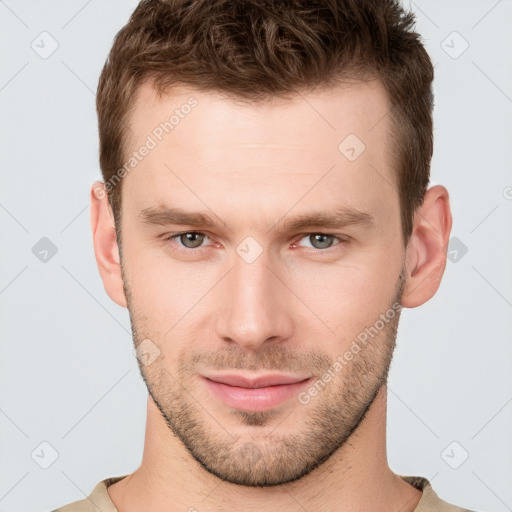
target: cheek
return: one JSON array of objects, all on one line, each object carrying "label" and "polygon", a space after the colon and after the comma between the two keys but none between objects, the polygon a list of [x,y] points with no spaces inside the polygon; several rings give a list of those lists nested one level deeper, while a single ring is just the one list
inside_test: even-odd
[{"label": "cheek", "polygon": [[292,279],[301,284],[297,293],[313,312],[317,314],[334,332],[338,340],[342,338],[347,339],[352,338],[367,327],[374,324],[377,319],[389,309],[394,300],[401,268],[400,253],[382,250],[366,251],[355,263],[318,267],[313,274],[306,273],[302,276],[295,275]]},{"label": "cheek", "polygon": [[[277,274],[281,274],[293,293],[282,287],[276,287],[282,294],[281,303],[285,313],[294,316],[295,325],[301,325],[303,332],[310,330],[328,332],[318,322],[318,318],[334,332],[338,343],[342,339],[350,339],[375,322],[390,306],[394,296],[401,267],[401,254],[396,241],[388,239],[364,248],[355,249],[337,262],[324,263],[303,261],[277,270]],[[209,302],[215,293],[202,302],[206,295],[223,276],[226,270],[219,262],[189,262],[173,259],[162,246],[141,243],[127,237],[123,249],[123,264],[134,302],[137,317],[143,319],[149,334],[163,338],[168,342],[192,327],[191,323],[209,322],[211,315],[215,316],[215,302]],[[196,304],[199,316],[195,317],[192,310]]]},{"label": "cheek", "polygon": [[133,312],[140,326],[144,328],[146,333],[167,342],[189,325],[193,318],[193,311],[196,304],[200,307],[201,301],[219,278],[216,272],[207,269],[207,264],[189,263],[174,260],[166,254],[163,247],[152,246],[126,240],[123,246],[123,265],[132,300]]}]

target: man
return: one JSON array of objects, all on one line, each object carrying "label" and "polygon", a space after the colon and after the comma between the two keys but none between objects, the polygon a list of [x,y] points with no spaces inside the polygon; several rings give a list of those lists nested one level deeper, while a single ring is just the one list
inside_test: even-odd
[{"label": "man", "polygon": [[134,473],[102,480],[85,500],[57,509],[61,512],[265,511],[463,511],[438,497],[425,477],[393,474],[386,458],[386,385],[401,309],[421,306],[437,292],[444,270],[452,221],[447,190],[440,185],[428,188],[432,144],[432,63],[413,28],[414,17],[393,0],[257,1],[214,0],[205,2],[143,0],[117,36],[100,79],[97,100],[103,180],[91,188],[91,224],[98,267],[108,296],[129,311],[140,369],[149,392],[143,462]]}]

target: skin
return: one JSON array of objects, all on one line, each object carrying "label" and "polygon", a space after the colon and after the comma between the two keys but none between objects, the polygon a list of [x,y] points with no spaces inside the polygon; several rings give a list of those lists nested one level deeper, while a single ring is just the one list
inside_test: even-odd
[{"label": "skin", "polygon": [[[159,354],[148,366],[138,361],[149,392],[143,461],[137,471],[107,489],[119,512],[192,510],[285,511],[413,511],[422,494],[389,469],[386,452],[386,380],[395,344],[398,313],[306,405],[293,398],[270,410],[257,412],[228,407],[208,390],[200,376],[212,371],[260,375],[274,371],[319,379],[350,347],[353,340],[397,302],[410,309],[422,305],[437,292],[446,263],[446,250],[452,223],[447,190],[439,184],[430,188],[414,218],[413,234],[405,248],[402,240],[399,198],[389,148],[389,102],[385,91],[378,80],[353,86],[340,86],[256,105],[244,105],[216,94],[179,89],[158,98],[149,82],[141,87],[130,122],[130,149],[139,148],[156,126],[193,96],[199,103],[123,180],[122,251],[116,240],[112,211],[99,181],[91,187],[91,221],[96,259],[106,291],[114,302],[129,309],[135,347],[148,338]],[[340,206],[371,214],[374,224],[354,224],[336,229],[319,226],[284,232],[284,224],[300,214],[330,210]],[[141,210],[159,204],[210,215],[218,225],[207,229],[200,225],[149,225],[140,219]],[[350,162],[338,149],[339,143],[352,132],[367,146],[357,159]],[[261,254],[249,264],[236,250],[249,235],[263,248]],[[163,236],[184,231],[201,231],[204,237],[163,241]],[[333,236],[317,242],[313,236],[318,233]]]}]

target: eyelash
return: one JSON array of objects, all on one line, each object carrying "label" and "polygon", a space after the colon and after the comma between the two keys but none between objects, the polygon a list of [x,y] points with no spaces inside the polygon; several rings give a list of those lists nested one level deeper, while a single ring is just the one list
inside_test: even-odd
[{"label": "eyelash", "polygon": [[[348,243],[348,239],[345,237],[337,236],[333,234],[328,233],[316,232],[309,232],[311,233],[302,234],[300,239],[297,240],[299,241],[306,237],[313,235],[317,235],[330,236],[338,240],[340,242],[324,249],[320,249],[310,248],[309,249],[317,253],[324,253],[339,246],[344,245]],[[172,233],[165,235],[163,239],[165,242],[169,242],[173,241],[178,238],[182,235],[187,234],[194,234],[203,235],[208,238],[209,238],[207,234],[203,232],[197,231],[181,231],[183,232]],[[188,248],[178,244],[178,250],[188,253],[196,252],[200,249],[204,249],[204,246],[200,246],[196,248]]]}]

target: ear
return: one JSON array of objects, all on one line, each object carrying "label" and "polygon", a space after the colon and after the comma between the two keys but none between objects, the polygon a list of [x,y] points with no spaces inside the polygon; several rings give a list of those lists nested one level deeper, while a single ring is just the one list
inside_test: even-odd
[{"label": "ear", "polygon": [[449,202],[449,194],[445,187],[437,185],[427,190],[422,204],[418,209],[414,217],[413,230],[406,249],[406,278],[402,298],[402,306],[410,308],[419,306],[431,299],[438,289],[446,266],[448,243],[452,225],[452,219]]},{"label": "ear", "polygon": [[115,229],[115,224],[112,209],[108,200],[108,196],[103,182],[99,181],[95,181],[92,186],[90,196],[91,200],[90,219],[90,223],[92,231],[94,248],[97,264],[104,286],[105,290],[111,299],[119,305],[123,307],[127,307],[121,271],[119,251]]}]

